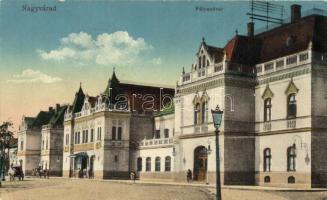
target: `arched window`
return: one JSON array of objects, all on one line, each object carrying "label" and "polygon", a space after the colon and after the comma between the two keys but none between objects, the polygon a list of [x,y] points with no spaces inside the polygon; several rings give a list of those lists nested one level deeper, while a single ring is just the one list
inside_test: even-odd
[{"label": "arched window", "polygon": [[200,124],[200,105],[198,102],[195,107],[194,114],[194,124],[196,125]]},{"label": "arched window", "polygon": [[201,63],[202,65],[201,59],[202,59],[200,55],[199,57],[199,65],[198,63],[199,67],[198,66],[199,70],[201,67]]},{"label": "arched window", "polygon": [[295,118],[297,113],[297,106],[296,101],[295,94],[290,94],[287,99],[287,118]]},{"label": "arched window", "polygon": [[264,179],[265,184],[266,183],[270,183],[270,176],[265,176]]},{"label": "arched window", "polygon": [[161,167],[160,169],[161,163],[161,158],[160,157],[156,157],[155,160],[155,171],[160,171]]},{"label": "arched window", "polygon": [[295,183],[295,179],[294,176],[290,176],[289,178],[288,176],[288,183],[292,183],[290,184]]},{"label": "arched window", "polygon": [[271,170],[271,149],[269,148],[265,148],[263,154],[264,152],[264,164],[263,168],[264,166],[263,170],[266,172],[270,172]]},{"label": "arched window", "polygon": [[264,100],[264,120],[265,122],[270,121],[271,121],[271,109],[272,105],[271,102],[271,98],[268,98]]},{"label": "arched window", "polygon": [[166,156],[165,159],[165,171],[167,172],[171,171],[171,157],[170,156]]},{"label": "arched window", "polygon": [[137,159],[137,171],[142,171],[142,159],[143,158],[139,157]]},{"label": "arched window", "polygon": [[203,102],[202,105],[202,112],[201,119],[202,123],[205,123],[207,120],[206,121],[207,117],[207,102]]},{"label": "arched window", "polygon": [[205,55],[203,55],[202,60],[202,67],[206,67],[206,59]]},{"label": "arched window", "polygon": [[152,158],[148,157],[146,159],[146,171],[151,171],[151,159]]},{"label": "arched window", "polygon": [[296,171],[296,149],[295,145],[292,146],[287,149],[287,170],[290,171]]}]

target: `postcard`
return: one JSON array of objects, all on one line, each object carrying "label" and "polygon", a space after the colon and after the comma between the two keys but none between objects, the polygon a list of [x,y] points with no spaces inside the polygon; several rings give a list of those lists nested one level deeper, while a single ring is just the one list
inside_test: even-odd
[{"label": "postcard", "polygon": [[160,200],[327,200],[327,1],[277,1],[255,0],[233,1],[155,1],[27,0],[0,0],[0,200],[53,200],[57,199]]}]

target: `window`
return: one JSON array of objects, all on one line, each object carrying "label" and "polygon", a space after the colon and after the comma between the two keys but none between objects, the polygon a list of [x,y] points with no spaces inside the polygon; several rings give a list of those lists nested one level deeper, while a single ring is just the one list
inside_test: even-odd
[{"label": "window", "polygon": [[118,157],[119,156],[115,155],[114,160],[116,162],[118,162]]},{"label": "window", "polygon": [[170,170],[171,172],[171,158],[172,157],[169,156],[165,157],[165,171],[169,172]]},{"label": "window", "polygon": [[44,146],[45,146],[44,140],[42,140],[42,150],[44,150]]},{"label": "window", "polygon": [[291,184],[295,183],[295,178],[293,176],[289,176],[291,177],[288,177],[288,183],[292,183]]},{"label": "window", "polygon": [[50,146],[48,144],[49,142],[47,137],[46,142],[46,150],[48,150],[48,146]]},{"label": "window", "polygon": [[77,144],[77,132],[75,132],[74,143]]},{"label": "window", "polygon": [[122,127],[118,127],[118,140],[122,140]]},{"label": "window", "polygon": [[90,142],[93,142],[94,140],[94,129],[91,129]]},{"label": "window", "polygon": [[208,112],[207,114],[207,102],[204,102],[202,105],[202,113],[201,120],[202,118],[202,123],[204,123],[208,120],[206,120]]},{"label": "window", "polygon": [[85,133],[85,143],[88,143],[88,130],[86,130]]},{"label": "window", "polygon": [[112,140],[116,140],[116,128],[114,125],[112,128]]},{"label": "window", "polygon": [[206,61],[205,63],[206,59],[205,55],[203,55],[202,60],[202,66],[205,67],[206,65]]},{"label": "window", "polygon": [[269,148],[265,148],[263,154],[264,152],[264,164],[263,168],[264,167],[263,171],[268,172],[272,171],[271,170],[271,149]]},{"label": "window", "polygon": [[158,139],[160,138],[160,130],[156,130],[155,133],[155,138]]},{"label": "window", "polygon": [[264,183],[270,183],[270,176],[265,176],[264,179]]},{"label": "window", "polygon": [[295,118],[297,113],[297,106],[296,101],[295,94],[290,94],[287,98],[287,118]]},{"label": "window", "polygon": [[86,142],[85,141],[85,131],[83,129],[82,134],[82,143]]},{"label": "window", "polygon": [[80,132],[78,132],[77,143],[80,144]]},{"label": "window", "polygon": [[151,171],[151,159],[152,158],[148,157],[146,159],[146,171]]},{"label": "window", "polygon": [[169,129],[164,129],[164,136],[165,138],[169,138]]},{"label": "window", "polygon": [[292,146],[287,149],[287,171],[296,171],[296,167],[295,166],[296,162],[295,158],[296,160],[296,150],[295,145]]},{"label": "window", "polygon": [[138,158],[137,159],[137,171],[142,171],[142,158],[140,157]]},{"label": "window", "polygon": [[66,134],[66,145],[69,145],[69,134]]},{"label": "window", "polygon": [[97,132],[97,140],[101,140],[101,127],[98,127]]},{"label": "window", "polygon": [[194,125],[199,125],[200,121],[200,105],[198,102],[195,107],[194,114]]},{"label": "window", "polygon": [[271,106],[272,108],[271,102],[271,98],[268,98],[264,100],[264,119],[265,123],[267,121],[271,121]]},{"label": "window", "polygon": [[155,171],[160,171],[161,159],[160,157],[156,157],[155,160]]},{"label": "window", "polygon": [[20,150],[23,150],[23,141],[21,141],[20,146]]},{"label": "window", "polygon": [[202,65],[201,60],[203,58],[199,57],[199,61],[198,66],[199,64],[199,70],[201,67],[201,63]]}]

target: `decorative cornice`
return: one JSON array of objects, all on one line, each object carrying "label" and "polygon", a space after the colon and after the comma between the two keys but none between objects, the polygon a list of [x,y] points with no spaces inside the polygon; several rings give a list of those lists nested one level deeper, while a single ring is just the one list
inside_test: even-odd
[{"label": "decorative cornice", "polygon": [[304,69],[303,69],[287,73],[275,76],[270,76],[266,78],[261,78],[263,79],[257,81],[257,85],[267,84],[273,82],[282,80],[287,79],[289,79],[298,76],[311,73],[311,69],[310,68],[306,68]]},{"label": "decorative cornice", "polygon": [[187,94],[194,93],[197,91],[201,91],[210,89],[218,87],[227,86],[232,86],[242,88],[247,88],[255,86],[255,82],[254,79],[247,79],[243,80],[238,78],[234,76],[230,77],[224,77],[212,80],[197,84],[192,84],[191,86],[187,87],[188,86],[183,86],[179,89],[178,87],[177,89],[177,93],[182,94]]}]

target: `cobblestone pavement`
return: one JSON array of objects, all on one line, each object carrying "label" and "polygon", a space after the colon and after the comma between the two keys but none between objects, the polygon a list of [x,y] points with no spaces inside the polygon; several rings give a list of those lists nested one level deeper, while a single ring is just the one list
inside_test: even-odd
[{"label": "cobblestone pavement", "polygon": [[[53,178],[48,180],[42,179],[28,179],[22,182],[17,181],[13,182],[3,182],[3,186],[0,190],[0,200],[52,200],[56,199],[65,200],[93,200],[97,199],[120,200],[175,200],[214,200],[214,195],[215,189],[211,187],[176,185],[153,184],[147,183],[134,184],[126,181],[122,183],[109,181],[91,180],[71,179]],[[327,191],[315,191],[311,192],[291,191],[264,191],[256,190],[222,189],[223,200],[327,200]]]}]

